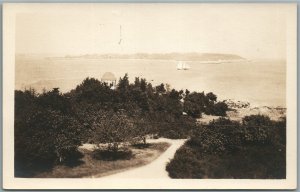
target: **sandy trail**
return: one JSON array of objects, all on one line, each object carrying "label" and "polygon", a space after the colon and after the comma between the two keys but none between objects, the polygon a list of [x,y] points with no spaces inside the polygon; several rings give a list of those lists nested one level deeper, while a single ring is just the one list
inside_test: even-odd
[{"label": "sandy trail", "polygon": [[171,144],[171,146],[160,156],[152,162],[144,166],[132,169],[122,172],[100,178],[111,179],[120,179],[122,178],[127,179],[131,178],[136,179],[142,179],[146,178],[151,179],[149,178],[156,179],[162,179],[169,178],[168,173],[165,169],[166,168],[166,164],[173,158],[176,151],[179,148],[184,144],[185,140],[186,139],[180,139],[174,140],[170,139],[160,138],[161,139],[152,140],[148,140],[149,143],[160,142],[167,142]]}]

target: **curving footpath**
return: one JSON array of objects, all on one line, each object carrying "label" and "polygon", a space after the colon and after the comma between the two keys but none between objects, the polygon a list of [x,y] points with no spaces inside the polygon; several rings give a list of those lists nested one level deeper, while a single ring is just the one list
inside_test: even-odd
[{"label": "curving footpath", "polygon": [[165,169],[168,162],[173,158],[176,151],[179,148],[183,145],[186,140],[187,139],[179,139],[175,140],[163,138],[159,138],[161,139],[152,140],[148,140],[149,143],[162,142],[167,142],[171,144],[171,146],[160,156],[156,159],[150,163],[144,166],[132,169],[122,172],[100,178],[118,179],[122,179],[122,178],[126,179],[130,178],[135,179],[146,179],[144,178],[152,179],[150,178],[161,179],[169,178],[168,173]]}]

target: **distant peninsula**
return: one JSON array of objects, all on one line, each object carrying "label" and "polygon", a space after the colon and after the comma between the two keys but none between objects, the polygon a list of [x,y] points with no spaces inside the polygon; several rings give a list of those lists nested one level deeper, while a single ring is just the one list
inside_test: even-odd
[{"label": "distant peninsula", "polygon": [[192,61],[225,61],[240,60],[244,60],[246,59],[238,55],[232,54],[210,53],[146,53],[124,54],[117,54],[111,53],[113,54],[87,54],[74,56],[72,55],[67,55],[63,57],[56,57],[54,58],[61,59],[85,58],[90,59],[143,59],[162,60],[171,60]]}]

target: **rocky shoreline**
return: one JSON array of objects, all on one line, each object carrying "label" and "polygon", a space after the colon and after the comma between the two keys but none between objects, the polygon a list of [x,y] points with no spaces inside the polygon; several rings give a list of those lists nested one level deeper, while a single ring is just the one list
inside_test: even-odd
[{"label": "rocky shoreline", "polygon": [[[230,110],[227,113],[227,118],[229,118],[236,121],[241,121],[243,117],[251,115],[264,115],[268,116],[272,120],[277,121],[286,116],[286,109],[285,107],[281,107],[259,106],[253,106],[248,102],[240,101],[236,101],[229,99],[228,100],[224,100],[224,101],[228,106]],[[219,116],[215,116],[202,114],[202,118],[198,119],[198,122],[201,123],[206,124],[215,119],[217,119],[221,117]]]}]

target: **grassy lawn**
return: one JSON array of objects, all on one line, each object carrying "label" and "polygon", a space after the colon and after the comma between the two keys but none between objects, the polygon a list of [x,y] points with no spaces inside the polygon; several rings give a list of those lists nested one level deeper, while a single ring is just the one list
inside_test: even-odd
[{"label": "grassy lawn", "polygon": [[105,159],[101,160],[101,159],[95,157],[95,152],[85,149],[80,148],[80,152],[84,155],[80,163],[76,166],[70,167],[62,165],[59,165],[55,167],[50,171],[39,174],[34,177],[39,178],[71,178],[94,177],[100,177],[120,172],[130,169],[145,165],[151,162],[161,155],[165,151],[166,151],[171,144],[164,142],[159,143],[155,143],[151,144],[146,148],[142,148],[136,147],[131,146],[132,155],[129,157],[117,160],[109,160]]}]

